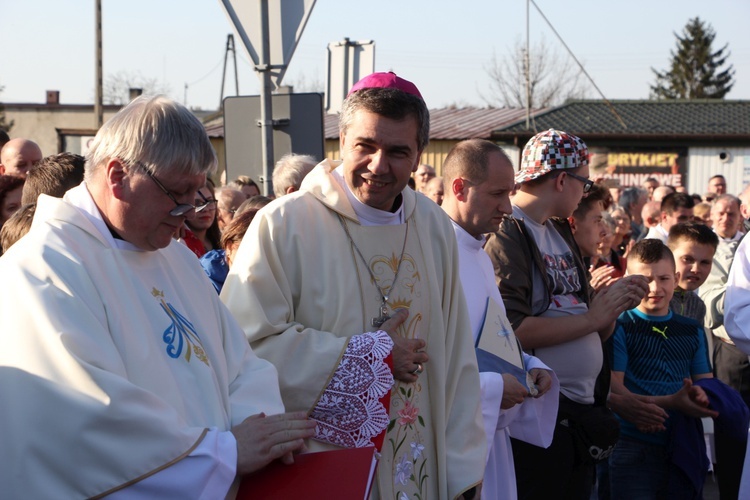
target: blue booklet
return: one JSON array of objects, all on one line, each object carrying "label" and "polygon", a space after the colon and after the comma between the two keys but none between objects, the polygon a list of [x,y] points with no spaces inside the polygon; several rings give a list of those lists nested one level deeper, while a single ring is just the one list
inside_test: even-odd
[{"label": "blue booklet", "polygon": [[527,388],[532,396],[536,395],[537,391],[532,379],[525,366],[522,348],[520,342],[515,335],[503,308],[492,297],[488,298],[483,325],[475,346],[477,359],[480,372],[493,372],[513,375],[521,384]]}]

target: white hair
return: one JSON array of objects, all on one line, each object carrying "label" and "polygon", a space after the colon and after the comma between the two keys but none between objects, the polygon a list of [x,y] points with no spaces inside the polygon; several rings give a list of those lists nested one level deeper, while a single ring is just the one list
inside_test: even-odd
[{"label": "white hair", "polygon": [[289,187],[293,187],[298,190],[304,178],[316,165],[317,161],[313,156],[290,153],[282,157],[276,164],[272,175],[272,179],[274,194],[277,198],[284,195]]},{"label": "white hair", "polygon": [[88,153],[85,176],[86,180],[90,180],[95,173],[112,158],[118,158],[128,165],[139,162],[152,173],[175,171],[186,175],[211,174],[216,169],[217,163],[216,155],[201,122],[184,106],[164,96],[139,96],[104,124],[98,132]]}]

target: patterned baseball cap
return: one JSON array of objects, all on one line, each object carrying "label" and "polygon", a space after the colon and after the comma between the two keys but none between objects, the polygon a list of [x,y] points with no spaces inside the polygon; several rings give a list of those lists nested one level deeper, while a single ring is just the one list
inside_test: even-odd
[{"label": "patterned baseball cap", "polygon": [[536,179],[553,170],[562,169],[572,169],[588,165],[589,152],[585,143],[577,136],[553,129],[535,135],[529,140],[523,149],[520,169],[515,178],[516,183],[522,183]]},{"label": "patterned baseball cap", "polygon": [[422,98],[421,94],[417,88],[413,83],[398,76],[392,72],[381,72],[377,73],[373,73],[359,80],[351,89],[346,97],[359,90],[367,88],[395,88],[416,96]]}]

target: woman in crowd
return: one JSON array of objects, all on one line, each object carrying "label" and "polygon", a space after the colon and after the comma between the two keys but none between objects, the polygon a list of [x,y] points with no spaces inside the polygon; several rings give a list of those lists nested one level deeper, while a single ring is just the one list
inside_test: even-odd
[{"label": "woman in crowd", "polygon": [[227,184],[227,186],[237,189],[243,192],[247,198],[261,194],[260,189],[256,182],[252,178],[243,175],[239,177],[233,181]]},{"label": "woman in crowd", "polygon": [[221,248],[215,249],[208,252],[200,258],[201,264],[217,292],[220,293],[232,262],[235,253],[251,222],[258,210],[257,208],[251,208],[244,211],[236,213],[234,218],[228,223],[221,236]]},{"label": "woman in crowd", "polygon": [[610,213],[615,224],[615,228],[611,247],[617,252],[619,256],[624,257],[628,246],[631,234],[631,220],[625,209],[618,207]]},{"label": "woman in crowd", "polygon": [[615,236],[616,223],[609,213],[603,214],[603,223],[605,227],[606,233],[604,237],[598,246],[598,250],[599,254],[593,264],[594,268],[609,266],[613,267],[614,271],[611,275],[612,278],[618,278],[623,276],[625,268],[624,263],[624,259],[617,254],[613,247],[613,243]]},{"label": "woman in crowd", "polygon": [[220,248],[220,242],[221,234],[218,223],[217,214],[217,204],[214,195],[214,189],[211,183],[207,182],[198,192],[194,203],[196,207],[206,206],[204,208],[196,212],[193,218],[186,221],[186,228],[183,240],[186,245],[200,258],[207,252],[211,250]]},{"label": "woman in crowd", "polygon": [[711,204],[702,201],[694,205],[693,214],[694,212],[694,221],[707,225],[708,227],[712,227],[712,221],[710,217],[711,208]]},{"label": "woman in crowd", "polygon": [[0,175],[0,228],[21,206],[21,201],[24,178],[8,175]]}]

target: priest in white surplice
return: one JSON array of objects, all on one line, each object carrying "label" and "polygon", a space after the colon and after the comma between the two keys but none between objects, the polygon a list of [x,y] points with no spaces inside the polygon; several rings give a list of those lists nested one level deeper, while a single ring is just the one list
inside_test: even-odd
[{"label": "priest in white surplice", "polygon": [[469,320],[458,274],[456,243],[449,220],[436,204],[406,187],[429,137],[429,114],[416,86],[390,73],[375,73],[356,84],[346,101],[340,118],[342,162],[324,160],[305,179],[300,191],[274,201],[257,214],[239,249],[221,296],[246,332],[254,350],[277,366],[283,399],[287,409],[309,411],[318,424],[316,439],[307,445],[312,450],[377,444],[385,432],[374,495],[386,499],[435,499],[474,498],[482,479],[486,450],[479,404],[479,377],[469,330]]},{"label": "priest in white surplice", "polygon": [[[495,301],[504,312],[504,305],[495,281],[492,263],[483,248],[486,233],[496,231],[502,218],[511,212],[510,195],[515,187],[513,165],[500,147],[490,141],[473,139],[458,143],[448,154],[443,165],[445,192],[442,207],[451,219],[459,247],[460,276],[467,300],[474,342],[482,331],[488,300]],[[524,354],[524,362],[534,380],[538,393],[532,398],[527,390],[513,375],[487,371],[480,371],[483,416],[489,451],[482,492],[482,498],[501,500],[517,498],[515,475],[510,436],[546,448],[552,441],[558,406],[559,383],[554,373],[536,357]]]},{"label": "priest in white surplice", "polygon": [[[750,237],[746,236],[742,240],[737,248],[728,276],[724,308],[724,324],[727,333],[738,349],[750,357]],[[750,432],[749,436],[742,474],[738,498],[750,498]]]},{"label": "priest in white surplice", "polygon": [[63,200],[40,196],[31,231],[0,259],[0,453],[2,496],[13,498],[224,498],[238,477],[303,447],[303,439],[313,434],[314,423],[301,414],[284,414],[275,367],[252,353],[240,328],[217,297],[193,253],[172,238],[186,219],[207,206],[205,199],[196,208],[196,193],[217,162],[202,124],[186,108],[164,97],[141,97],[132,102],[100,128],[88,154],[84,183],[68,192]]}]

